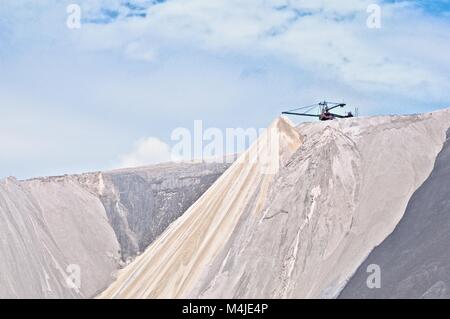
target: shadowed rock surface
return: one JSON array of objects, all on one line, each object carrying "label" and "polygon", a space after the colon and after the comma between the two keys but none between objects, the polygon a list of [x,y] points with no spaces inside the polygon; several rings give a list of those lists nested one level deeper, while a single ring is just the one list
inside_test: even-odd
[{"label": "shadowed rock surface", "polygon": [[108,172],[79,176],[80,183],[92,190],[102,201],[111,224],[115,232],[121,247],[121,252],[124,259],[134,256],[139,252],[144,250],[169,224],[189,208],[213,183],[226,169],[231,164],[205,163],[192,164],[186,163],[173,164],[169,163],[140,168],[116,170]]},{"label": "shadowed rock surface", "polygon": [[[341,294],[339,298],[450,298],[450,129],[447,133],[447,140],[436,161],[435,166],[430,176],[411,198],[406,211],[403,217],[393,232],[379,246],[375,248],[350,280]],[[367,277],[371,274],[366,272],[370,264],[378,264],[381,271],[381,287],[369,289],[366,284]]]},{"label": "shadowed rock surface", "polygon": [[[165,228],[185,211],[223,172],[230,164],[182,163],[170,163],[146,167],[102,172],[39,178],[23,181],[10,178],[0,181],[0,298],[82,298],[91,297],[103,290],[113,281],[115,273],[123,263],[123,259],[132,258],[154,240]],[[81,286],[79,290],[70,288],[66,282],[70,275],[71,265],[79,266],[81,271]]]}]

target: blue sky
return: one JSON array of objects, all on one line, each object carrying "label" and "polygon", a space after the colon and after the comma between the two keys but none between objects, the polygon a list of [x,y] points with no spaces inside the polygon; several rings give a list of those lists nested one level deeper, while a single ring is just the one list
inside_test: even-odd
[{"label": "blue sky", "polygon": [[408,2],[430,14],[435,15],[444,15],[450,13],[450,0],[412,0],[404,1],[394,0],[384,1],[387,3],[395,3]]},{"label": "blue sky", "polygon": [[[421,112],[450,106],[450,1],[430,1],[300,0],[296,1],[278,0],[219,1],[200,0],[136,1],[104,0],[58,1],[54,0],[20,1],[4,0],[0,5],[0,177],[15,176],[20,178],[107,169],[121,166],[135,152],[141,152],[148,163],[164,159],[171,143],[170,134],[177,127],[193,128],[193,120],[202,119],[205,127],[265,127],[285,108],[311,104],[325,98],[349,103],[365,115]],[[73,30],[66,28],[67,4],[78,3],[82,9],[82,28]],[[379,30],[366,28],[367,6],[375,2],[382,7],[382,26]]]}]

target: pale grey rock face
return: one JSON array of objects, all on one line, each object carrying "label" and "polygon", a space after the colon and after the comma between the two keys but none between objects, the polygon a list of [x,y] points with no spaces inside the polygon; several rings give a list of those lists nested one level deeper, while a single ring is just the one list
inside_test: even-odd
[{"label": "pale grey rock face", "polygon": [[[0,182],[0,298],[81,298],[91,296],[111,282],[111,274],[117,267],[119,246],[114,233],[107,220],[105,211],[98,198],[87,192],[78,184],[70,179],[54,180],[45,179],[26,182],[19,182],[11,178]],[[71,278],[72,267],[78,267],[80,275],[80,286],[69,286],[66,281]]]},{"label": "pale grey rock face", "polygon": [[[365,261],[361,265],[341,293],[339,298],[450,298],[450,129],[447,134],[447,140],[442,150],[438,156],[433,170],[430,176],[411,198],[406,211],[403,217],[391,235],[386,238],[379,246],[374,249]],[[380,288],[369,288],[366,282],[368,278],[373,272],[367,273],[368,265],[378,264],[380,272]]]},{"label": "pale grey rock face", "polygon": [[[219,177],[230,164],[202,164],[176,163],[113,171],[39,178],[23,181],[9,178],[0,182],[0,298],[85,298],[95,296],[112,282],[117,271],[123,263],[122,259],[135,257],[138,252],[145,249],[166,227],[178,217]],[[80,289],[75,289],[65,281],[70,279],[74,264],[81,270]]]}]

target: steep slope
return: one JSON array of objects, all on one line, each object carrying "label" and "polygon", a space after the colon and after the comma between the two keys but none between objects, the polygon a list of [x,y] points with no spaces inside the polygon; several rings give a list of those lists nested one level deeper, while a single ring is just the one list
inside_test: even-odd
[{"label": "steep slope", "polygon": [[[278,170],[267,173],[260,170],[262,162],[248,163],[248,153],[244,154],[185,214],[174,223],[137,259],[120,273],[118,279],[99,297],[139,298],[192,297],[247,298],[262,297],[269,298],[336,297],[348,279],[372,249],[389,235],[403,215],[409,198],[430,173],[436,156],[443,144],[446,131],[450,125],[450,111],[408,116],[392,116],[348,119],[323,123],[303,124],[296,129],[281,118],[270,127],[276,129],[280,147],[267,150],[278,162],[278,154],[282,154]],[[262,144],[267,144],[268,134],[257,140]]]},{"label": "steep slope", "polygon": [[[117,268],[119,247],[112,228],[108,224],[105,211],[99,200],[76,183],[69,181],[58,183],[50,181],[34,181],[24,184],[10,178],[0,183],[0,232],[2,239],[0,243],[0,298],[70,298],[90,296],[107,285],[111,279],[111,273]],[[67,266],[74,264],[78,266],[81,272],[81,289],[72,289],[66,282],[72,270]]]},{"label": "steep slope", "polygon": [[[138,298],[153,297],[182,297],[198,280],[202,270],[216,258],[218,252],[222,250],[244,212],[251,214],[258,213],[265,202],[267,192],[273,182],[274,174],[265,174],[278,170],[279,158],[283,163],[297,149],[301,142],[301,137],[291,125],[282,120],[276,120],[258,141],[233,164],[193,206],[175,222],[140,256],[128,267],[123,270],[118,279],[102,296],[107,297],[134,297]],[[275,152],[276,161],[272,160]],[[283,147],[278,147],[281,141]]]},{"label": "steep slope", "polygon": [[[450,165],[450,129],[447,134],[447,140],[437,159],[433,170],[430,176],[412,197],[403,217],[393,232],[376,248],[371,253],[348,283],[340,295],[341,298],[450,298]],[[379,266],[381,276],[380,287],[369,289],[366,283],[368,276],[367,269],[372,263]]]},{"label": "steep slope", "polygon": [[[12,177],[0,182],[0,257],[0,298],[70,298],[91,297],[103,290],[113,281],[113,275],[123,263],[122,259],[131,258],[141,251],[173,221],[179,216],[219,177],[230,164],[202,164],[176,163],[113,171],[40,178],[19,182]],[[75,289],[65,281],[70,279],[73,266],[79,267],[81,288]]]}]

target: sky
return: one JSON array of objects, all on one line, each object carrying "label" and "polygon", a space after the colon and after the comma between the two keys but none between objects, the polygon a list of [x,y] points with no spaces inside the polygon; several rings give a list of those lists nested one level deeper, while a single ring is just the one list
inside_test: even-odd
[{"label": "sky", "polygon": [[[0,178],[11,176],[23,178],[102,170],[155,163],[170,160],[171,134],[177,128],[193,129],[195,120],[203,120],[203,128],[264,128],[284,110],[314,103],[325,99],[348,103],[352,107],[358,107],[361,115],[402,114],[430,111],[450,106],[450,1],[298,0],[128,0],[25,0],[21,1],[1,0],[0,9]],[[80,7],[81,28],[69,28],[67,22],[73,12],[67,9],[72,3]],[[373,13],[366,10],[375,3],[380,9],[380,28],[369,28],[366,21]]]}]

